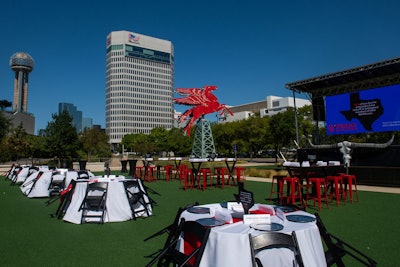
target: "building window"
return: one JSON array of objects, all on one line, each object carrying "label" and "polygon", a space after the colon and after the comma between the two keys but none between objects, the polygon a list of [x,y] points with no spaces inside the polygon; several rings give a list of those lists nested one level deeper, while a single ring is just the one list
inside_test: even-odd
[{"label": "building window", "polygon": [[279,101],[273,101],[272,103],[272,107],[279,107],[279,103],[280,105]]}]

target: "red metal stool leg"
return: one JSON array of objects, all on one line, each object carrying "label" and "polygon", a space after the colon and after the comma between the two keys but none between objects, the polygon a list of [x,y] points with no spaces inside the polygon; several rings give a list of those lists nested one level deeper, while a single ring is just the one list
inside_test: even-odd
[{"label": "red metal stool leg", "polygon": [[[280,199],[280,196],[281,190],[283,186],[283,178],[286,176],[280,175],[274,175],[272,178],[271,188],[270,193],[270,201],[272,201],[273,194],[277,194],[277,199]],[[274,185],[276,181],[276,192],[274,189]]]},{"label": "red metal stool leg", "polygon": [[245,174],[245,168],[243,167],[238,167],[234,168],[236,169],[237,182],[239,183],[240,182],[245,182],[246,179]]},{"label": "red metal stool leg", "polygon": [[142,171],[144,167],[142,166],[136,166],[135,178],[141,179],[143,174],[143,171]]},{"label": "red metal stool leg", "polygon": [[198,174],[199,180],[201,176],[202,182],[203,183],[200,183],[201,186],[203,190],[206,190],[207,186],[208,170],[206,169],[200,169]]},{"label": "red metal stool leg", "polygon": [[165,177],[166,181],[170,181],[172,175],[172,171],[173,167],[172,165],[168,165],[164,167],[165,173]]},{"label": "red metal stool leg", "polygon": [[146,178],[148,182],[152,182],[156,179],[157,180],[156,176],[154,174],[155,166],[148,166],[147,169],[147,176]]},{"label": "red metal stool leg", "polygon": [[[282,200],[286,200],[286,204],[291,204],[295,205],[296,203],[296,199],[300,200],[301,205],[303,205],[303,200],[301,192],[301,187],[300,180],[296,177],[286,177],[284,178],[283,179],[283,183],[287,185],[286,195],[281,197],[281,204],[284,204]],[[284,195],[283,189],[281,192]]]},{"label": "red metal stool leg", "polygon": [[343,182],[345,186],[344,189],[347,197],[347,186],[348,184],[349,199],[352,204],[353,202],[353,187],[354,185],[354,190],[356,194],[357,200],[357,202],[359,202],[358,191],[357,187],[356,176],[355,175],[347,174],[342,174],[344,173],[340,174],[343,180]]},{"label": "red metal stool leg", "polygon": [[184,174],[186,169],[188,169],[187,165],[185,165],[181,164],[179,167],[179,169],[175,170],[178,172],[178,176],[181,184],[182,180],[184,180]]},{"label": "red metal stool leg", "polygon": [[223,189],[225,185],[225,174],[227,171],[227,169],[223,167],[219,167],[218,169],[217,167],[217,184],[219,180],[221,184],[221,186],[222,190]]},{"label": "red metal stool leg", "polygon": [[194,188],[194,181],[192,171],[191,169],[183,169],[182,172],[184,183],[184,189],[186,190],[188,188]]},{"label": "red metal stool leg", "polygon": [[[315,203],[317,199],[318,207],[320,211],[322,207],[322,195],[324,198],[324,200],[327,206],[327,208],[329,208],[328,204],[327,191],[327,184],[325,178],[310,178],[308,179],[307,188],[306,203],[307,203],[309,199],[313,199],[313,204],[315,207]],[[310,187],[312,190],[311,195],[310,192]]]},{"label": "red metal stool leg", "polygon": [[332,202],[333,198],[333,196],[336,200],[336,205],[339,206],[340,199],[343,198],[345,199],[346,196],[345,196],[343,188],[343,181],[341,176],[327,176],[326,179],[328,183],[331,183],[331,187],[330,198]]}]

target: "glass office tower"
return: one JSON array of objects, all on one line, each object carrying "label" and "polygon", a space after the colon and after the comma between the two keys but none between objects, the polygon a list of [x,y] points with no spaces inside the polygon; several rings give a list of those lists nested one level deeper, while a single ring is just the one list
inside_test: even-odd
[{"label": "glass office tower", "polygon": [[83,130],[82,125],[82,111],[77,110],[77,107],[74,105],[70,103],[66,103],[60,102],[62,103],[59,103],[58,113],[61,114],[64,110],[68,112],[72,119],[72,125],[77,129],[75,130],[79,133]]},{"label": "glass office tower", "polygon": [[111,33],[107,36],[106,43],[106,132],[109,136],[110,140],[110,144],[116,145],[120,143],[124,135],[142,133],[149,134],[154,127],[163,127],[169,129],[173,128],[173,116],[174,60],[173,44],[169,41],[151,37],[140,34],[127,31],[116,31]]}]

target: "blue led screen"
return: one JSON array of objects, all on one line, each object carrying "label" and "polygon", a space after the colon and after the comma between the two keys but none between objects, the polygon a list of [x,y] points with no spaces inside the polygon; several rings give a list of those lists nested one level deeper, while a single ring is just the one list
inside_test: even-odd
[{"label": "blue led screen", "polygon": [[372,132],[377,132],[400,131],[400,84],[389,86],[333,96],[328,96],[325,98],[326,116],[326,131],[328,135],[365,133]]}]

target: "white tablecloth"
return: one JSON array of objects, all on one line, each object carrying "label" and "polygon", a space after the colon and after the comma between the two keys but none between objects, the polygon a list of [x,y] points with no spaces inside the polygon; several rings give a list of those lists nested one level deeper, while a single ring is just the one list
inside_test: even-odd
[{"label": "white tablecloth", "polygon": [[[38,171],[31,174],[20,187],[21,190],[23,194],[30,198],[43,197],[49,197],[50,193],[49,187],[53,173],[52,171],[48,171],[40,172]],[[37,179],[38,175],[41,175],[39,179]]]},{"label": "white tablecloth", "polygon": [[[119,179],[101,178],[95,177],[95,181],[103,181],[108,182],[107,196],[106,201],[106,210],[104,220],[104,222],[120,222],[129,220],[133,219],[132,212],[129,204],[124,185],[124,181],[130,180],[128,179]],[[77,180],[77,182],[71,202],[62,220],[69,222],[77,224],[81,224],[82,212],[80,209],[82,202],[85,198],[88,181],[83,181]],[[147,208],[150,215],[152,214],[151,204]],[[147,216],[146,212],[141,212],[143,213],[137,214],[137,216]],[[143,206],[138,206],[137,208],[138,210],[143,208]],[[144,200],[148,201],[147,195]],[[140,184],[143,191],[144,189],[141,183]]]},{"label": "white tablecloth", "polygon": [[[209,267],[216,266],[220,267],[227,266],[232,267],[238,266],[242,267],[252,267],[250,240],[249,242],[249,233],[255,235],[263,233],[252,228],[241,221],[236,223],[228,224],[212,228],[209,237],[200,265],[203,267]],[[283,224],[284,228],[280,232],[289,234],[295,230],[298,241],[302,258],[303,258],[304,266],[309,267],[322,267],[326,266],[326,262],[323,247],[318,228],[315,221],[307,223],[299,223],[281,220],[276,216],[271,216],[271,221],[278,223]],[[291,251],[287,249],[275,249],[267,252],[261,258],[267,258],[268,266],[286,266],[281,264],[281,260],[285,261]],[[196,220],[202,218],[207,218],[211,216],[210,214],[197,214],[184,211],[181,216],[187,220]],[[315,216],[303,211],[296,211],[289,214],[301,214],[311,216]],[[213,208],[221,208],[219,204],[211,204],[202,206]]]}]

